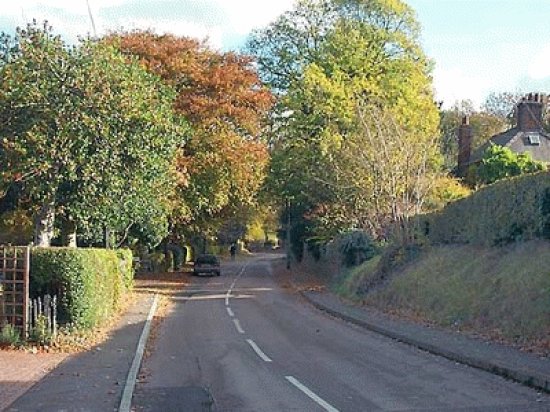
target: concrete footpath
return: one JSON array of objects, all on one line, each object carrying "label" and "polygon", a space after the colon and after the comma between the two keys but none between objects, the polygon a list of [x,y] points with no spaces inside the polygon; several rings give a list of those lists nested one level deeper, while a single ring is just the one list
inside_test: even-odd
[{"label": "concrete footpath", "polygon": [[119,407],[126,380],[133,361],[141,334],[154,298],[154,294],[140,295],[139,300],[124,315],[108,340],[90,351],[74,355],[68,358],[9,406],[5,411],[39,411],[43,412],[56,411],[117,411]]},{"label": "concrete footpath", "polygon": [[346,304],[332,293],[312,291],[301,291],[304,298],[316,307],[334,316],[386,336],[411,345],[434,354],[517,381],[541,391],[550,392],[550,359],[524,353],[512,348],[471,338],[455,332],[432,328],[404,321],[399,321],[372,309]]}]

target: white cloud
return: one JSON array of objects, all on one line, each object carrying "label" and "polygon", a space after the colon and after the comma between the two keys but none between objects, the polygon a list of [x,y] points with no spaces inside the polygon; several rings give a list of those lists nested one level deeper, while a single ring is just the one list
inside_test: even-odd
[{"label": "white cloud", "polygon": [[188,21],[163,19],[124,19],[108,26],[102,25],[102,31],[103,33],[109,30],[122,28],[127,30],[138,29],[150,30],[158,34],[173,34],[179,36],[185,36],[200,39],[208,39],[208,43],[213,47],[218,49],[222,49],[223,33],[222,27],[216,26],[209,26],[202,24]]},{"label": "white cloud", "polygon": [[223,13],[228,16],[229,22],[235,32],[239,34],[248,34],[252,29],[265,26],[281,14],[293,7],[295,0],[283,0],[268,2],[253,0],[234,0],[230,1],[224,0],[212,0],[216,8],[223,10]]},{"label": "white cloud", "polygon": [[475,107],[479,107],[485,97],[491,88],[486,79],[465,73],[462,69],[458,68],[445,69],[436,67],[434,74],[434,87],[437,100],[443,100],[445,109],[451,107],[456,101],[469,100],[473,102]]},{"label": "white cloud", "polygon": [[538,80],[544,79],[550,77],[550,44],[547,44],[539,51],[529,63],[528,72],[529,76],[533,79]]},{"label": "white cloud", "polygon": [[[25,16],[32,19],[34,14],[39,11],[46,11],[63,10],[64,13],[83,16],[88,14],[87,4],[86,0],[22,0],[16,1],[4,0],[2,6],[2,15],[5,17],[20,17]],[[131,0],[89,0],[90,6],[94,12],[98,11],[105,8],[125,4]]]},{"label": "white cloud", "polygon": [[[224,46],[224,39],[244,37],[254,28],[265,26],[285,11],[291,8],[296,0],[281,0],[274,2],[268,2],[253,0],[200,0],[210,5],[210,9],[215,10],[218,17],[210,21],[175,18],[169,15],[159,19],[150,18],[139,16],[134,16],[130,7],[126,18],[111,17],[103,11],[111,7],[124,5],[132,0],[88,0],[90,4],[97,29],[98,35],[121,28],[131,29],[136,28],[151,29],[159,33],[171,33],[177,35],[184,35],[201,39],[208,38],[211,46],[220,49]],[[1,0],[7,4],[2,4],[2,16],[14,27],[18,25],[23,26],[34,18],[39,22],[46,20],[53,26],[55,31],[62,34],[68,41],[75,41],[79,35],[86,35],[92,32],[92,25],[88,15],[87,0],[21,0],[17,1]],[[159,6],[153,0],[144,1],[144,5],[154,8]]]}]

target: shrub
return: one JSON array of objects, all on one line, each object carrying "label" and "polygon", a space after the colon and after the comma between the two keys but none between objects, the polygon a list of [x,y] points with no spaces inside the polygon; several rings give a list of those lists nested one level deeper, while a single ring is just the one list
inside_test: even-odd
[{"label": "shrub", "polygon": [[128,250],[120,250],[57,248],[33,248],[32,253],[30,284],[31,296],[41,296],[47,294],[58,296],[58,319],[60,323],[71,323],[84,328],[90,328],[108,319],[118,308],[122,297],[133,285],[132,253]]},{"label": "shrub", "polygon": [[442,208],[447,204],[466,197],[470,195],[471,191],[468,187],[463,185],[458,179],[447,176],[443,176],[436,179],[427,199],[426,200],[426,208],[429,210],[438,210]]},{"label": "shrub", "polygon": [[478,191],[468,198],[462,199],[448,205],[440,212],[418,217],[416,223],[432,243],[447,243],[493,245],[500,245],[520,240],[522,241],[550,236],[550,173],[543,172],[537,174],[518,177],[499,181]]},{"label": "shrub", "polygon": [[360,231],[353,231],[338,237],[337,242],[338,246],[344,265],[348,267],[359,265],[375,256],[377,253],[377,248],[372,239],[366,232]]},{"label": "shrub", "polygon": [[166,272],[170,271],[173,267],[173,257],[171,252],[165,253],[159,251],[155,251],[149,256],[152,263],[153,271],[156,272]]},{"label": "shrub", "polygon": [[316,260],[314,261],[319,261],[323,254],[325,246],[328,242],[327,238],[321,237],[315,237],[309,238],[306,242],[307,250],[311,256]]},{"label": "shrub", "polygon": [[34,325],[29,331],[29,340],[36,343],[44,345],[46,344],[50,344],[54,337],[48,326],[47,316],[43,315],[39,315],[36,320]]},{"label": "shrub", "polygon": [[20,333],[15,326],[7,323],[2,326],[0,333],[0,346],[4,345],[15,346],[19,345],[21,342]]},{"label": "shrub", "polygon": [[478,182],[484,184],[489,184],[508,177],[517,176],[528,173],[534,173],[540,171],[545,170],[545,165],[541,162],[533,160],[529,153],[513,153],[510,148],[496,145],[491,145],[486,151],[481,163],[476,169]]}]

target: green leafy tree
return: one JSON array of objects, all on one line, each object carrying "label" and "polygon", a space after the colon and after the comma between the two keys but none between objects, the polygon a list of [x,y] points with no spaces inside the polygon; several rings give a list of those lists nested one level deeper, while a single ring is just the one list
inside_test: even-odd
[{"label": "green leafy tree", "polygon": [[68,242],[74,245],[77,227],[88,233],[106,226],[123,231],[140,222],[151,224],[151,216],[166,215],[173,182],[172,170],[176,146],[182,139],[183,128],[173,112],[174,93],[136,63],[132,64],[113,47],[87,40],[76,46],[67,46],[47,25],[40,27],[32,23],[25,29],[18,29],[15,38],[2,34],[0,77],[0,180],[6,187],[18,183],[22,185],[24,197],[32,207],[35,215],[35,243],[48,247],[54,235],[55,217],[59,216]]},{"label": "green leafy tree", "polygon": [[529,153],[514,153],[509,148],[496,145],[491,145],[486,151],[480,165],[476,169],[478,183],[486,184],[490,184],[502,179],[529,173],[534,173],[539,171],[546,170],[546,164],[533,160]]},{"label": "green leafy tree", "polygon": [[191,38],[168,35],[160,36],[150,32],[135,31],[115,34],[105,39],[106,43],[111,43],[132,59],[136,57],[147,70],[160,76],[163,81],[176,89],[175,110],[189,120],[192,130],[189,139],[178,155],[177,161],[178,183],[177,187],[178,199],[173,215],[177,228],[181,228],[188,235],[198,233],[212,238],[228,218],[240,219],[240,211],[254,206],[256,195],[264,179],[269,155],[265,144],[261,138],[265,117],[272,103],[271,93],[263,86],[249,56],[232,53],[220,53],[209,48],[205,44]]},{"label": "green leafy tree", "polygon": [[[419,169],[426,178],[440,166],[436,143],[438,116],[431,92],[430,63],[423,54],[418,42],[419,28],[412,10],[402,2],[381,0],[372,1],[328,0],[324,1],[300,1],[294,10],[286,13],[266,29],[255,32],[248,45],[257,57],[263,79],[280,95],[274,118],[274,131],[271,173],[268,183],[276,195],[292,200],[295,226],[301,230],[300,243],[305,236],[330,236],[355,228],[366,228],[375,233],[396,216],[380,205],[373,191],[381,171],[372,167],[385,143],[392,142],[393,149],[385,155],[384,167],[407,166],[399,155],[407,148],[422,149],[417,153],[426,167]],[[365,117],[362,112],[367,106],[380,116],[375,123],[365,128]],[[391,197],[395,199],[407,191],[393,184]],[[366,130],[370,131],[374,139],[367,139]]]}]

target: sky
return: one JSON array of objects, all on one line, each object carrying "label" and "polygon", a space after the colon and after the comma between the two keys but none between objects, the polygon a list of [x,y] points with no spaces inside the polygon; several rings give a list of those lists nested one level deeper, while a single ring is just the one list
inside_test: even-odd
[{"label": "sky", "polygon": [[[502,91],[521,92],[550,92],[550,0],[405,0],[415,10],[422,29],[421,42],[426,53],[434,63],[434,87],[437,99],[449,108],[455,101],[469,99],[478,107],[489,93]],[[240,50],[251,30],[265,26],[294,4],[294,0],[89,0],[97,35],[119,29],[152,29],[160,33],[170,33],[208,39],[212,47],[221,50]],[[74,42],[79,35],[94,34],[86,0],[0,0],[0,31],[11,33],[34,18],[40,21],[46,19],[67,41]]]}]

